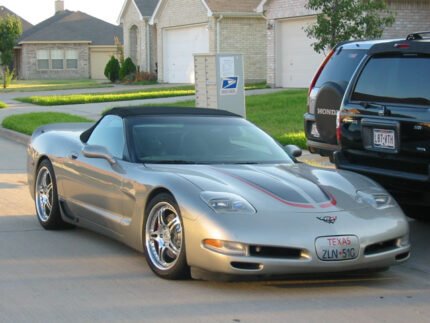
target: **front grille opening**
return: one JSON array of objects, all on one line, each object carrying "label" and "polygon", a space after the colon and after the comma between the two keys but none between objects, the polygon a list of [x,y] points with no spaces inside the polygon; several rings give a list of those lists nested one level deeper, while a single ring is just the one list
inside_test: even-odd
[{"label": "front grille opening", "polygon": [[234,268],[242,270],[261,270],[263,266],[262,265],[258,263],[240,262],[231,262],[231,266]]},{"label": "front grille opening", "polygon": [[395,259],[398,261],[400,261],[408,258],[410,254],[409,252],[404,252],[406,253],[402,253],[396,256]]},{"label": "front grille opening", "polygon": [[397,248],[396,241],[396,239],[392,239],[394,240],[390,240],[373,244],[366,247],[365,250],[365,255],[371,255],[380,253],[392,250]]},{"label": "front grille opening", "polygon": [[302,249],[283,247],[261,246],[249,246],[249,252],[250,256],[259,257],[271,258],[290,259],[301,259]]}]

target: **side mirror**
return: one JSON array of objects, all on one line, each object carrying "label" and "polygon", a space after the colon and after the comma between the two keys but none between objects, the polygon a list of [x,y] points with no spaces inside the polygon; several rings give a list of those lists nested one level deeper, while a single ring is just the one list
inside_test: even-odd
[{"label": "side mirror", "polygon": [[117,163],[115,159],[108,151],[105,147],[97,145],[85,145],[84,149],[83,147],[82,153],[85,157],[90,158],[101,158],[107,160],[111,165],[115,165]]},{"label": "side mirror", "polygon": [[301,156],[302,154],[302,149],[295,145],[287,145],[285,146],[284,147],[285,152],[286,151],[288,155],[294,158],[297,158]]}]

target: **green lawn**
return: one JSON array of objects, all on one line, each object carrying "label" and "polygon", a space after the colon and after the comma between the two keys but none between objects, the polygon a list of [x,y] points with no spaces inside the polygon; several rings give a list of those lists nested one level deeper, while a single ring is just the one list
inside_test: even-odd
[{"label": "green lawn", "polygon": [[[121,101],[147,99],[162,98],[180,96],[195,95],[195,89],[193,85],[188,86],[183,86],[164,88],[151,88],[134,91],[99,93],[64,95],[40,96],[36,96],[16,98],[16,100],[27,103],[46,106],[61,105],[95,103]],[[267,88],[266,83],[257,83],[255,84],[250,84],[245,86],[245,90],[260,89]]]},{"label": "green lawn", "polygon": [[[257,125],[283,144],[295,144],[302,148],[306,148],[306,141],[303,129],[304,125],[303,116],[306,111],[306,106],[307,90],[286,90],[269,94],[248,96],[246,98],[246,103],[247,119]],[[166,106],[195,107],[195,100],[165,104],[160,104],[157,106]]]},{"label": "green lawn", "polygon": [[112,85],[106,83],[102,84],[94,80],[86,79],[80,80],[14,80],[10,86],[6,89],[1,88],[0,93],[11,92],[25,92],[44,91],[61,90],[76,89],[97,88],[112,87]]},{"label": "green lawn", "polygon": [[0,109],[6,108],[7,106],[7,104],[1,101],[0,102]]},{"label": "green lawn", "polygon": [[30,113],[14,115],[7,117],[3,120],[2,125],[5,128],[29,135],[31,135],[35,129],[43,125],[55,123],[78,122],[94,122],[94,120],[87,119],[79,116],[69,114],[52,112],[39,112],[37,113]]},{"label": "green lawn", "polygon": [[193,86],[180,86],[182,87],[160,88],[154,88],[123,92],[107,93],[78,94],[68,95],[40,96],[34,96],[22,98],[17,98],[16,100],[23,102],[46,106],[93,103],[108,102],[135,100],[143,99],[162,98],[178,96],[194,95],[195,91]]}]

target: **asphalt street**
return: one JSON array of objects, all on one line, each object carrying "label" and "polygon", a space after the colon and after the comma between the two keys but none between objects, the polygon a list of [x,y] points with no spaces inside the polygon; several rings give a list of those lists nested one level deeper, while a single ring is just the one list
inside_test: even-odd
[{"label": "asphalt street", "polygon": [[430,254],[428,250],[430,225],[411,220],[412,258],[406,263],[393,267],[389,271],[373,275],[295,278],[247,282],[165,281],[156,277],[150,270],[142,255],[112,240],[82,229],[52,232],[42,230],[35,217],[34,206],[26,184],[25,165],[25,146],[0,138],[0,322],[368,322],[429,322],[430,312]]}]

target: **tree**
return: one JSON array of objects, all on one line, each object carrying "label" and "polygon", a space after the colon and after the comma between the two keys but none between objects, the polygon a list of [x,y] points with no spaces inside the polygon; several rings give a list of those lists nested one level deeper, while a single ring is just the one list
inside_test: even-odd
[{"label": "tree", "polygon": [[108,62],[106,66],[104,71],[104,75],[113,83],[119,79],[119,75],[120,65],[118,60],[113,56],[112,56],[110,60]]},{"label": "tree", "polygon": [[316,23],[304,29],[308,37],[317,39],[312,45],[315,51],[319,53],[324,52],[328,49],[332,49],[338,42],[354,39],[367,39],[380,38],[385,27],[391,26],[395,20],[393,13],[388,9],[385,0],[309,0],[305,8],[319,12]]},{"label": "tree", "polygon": [[22,28],[21,21],[16,16],[8,15],[6,17],[0,18],[0,60],[2,68],[3,80],[3,87],[6,88],[8,83],[6,81],[9,77],[9,71],[9,66],[13,63],[14,47],[16,45],[17,41],[22,33]]},{"label": "tree", "polygon": [[121,80],[130,75],[136,73],[136,65],[135,65],[130,57],[128,57],[123,63],[121,66],[119,74]]}]

